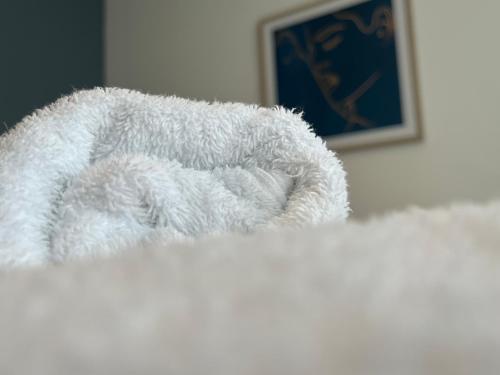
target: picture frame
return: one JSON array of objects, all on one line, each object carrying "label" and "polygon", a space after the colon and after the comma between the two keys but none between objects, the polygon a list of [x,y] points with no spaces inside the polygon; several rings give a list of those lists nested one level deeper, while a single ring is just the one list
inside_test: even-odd
[{"label": "picture frame", "polygon": [[409,0],[332,0],[305,6],[264,19],[258,24],[259,40],[262,103],[268,106],[280,105],[303,113],[304,118],[318,135],[325,139],[328,146],[336,151],[384,145],[389,143],[415,141],[422,138],[416,67]]}]

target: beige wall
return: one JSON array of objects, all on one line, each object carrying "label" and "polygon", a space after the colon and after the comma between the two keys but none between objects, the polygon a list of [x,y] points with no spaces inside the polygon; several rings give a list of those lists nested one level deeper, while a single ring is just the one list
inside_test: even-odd
[{"label": "beige wall", "polygon": [[[348,171],[352,206],[356,216],[361,217],[414,204],[426,206],[458,200],[487,200],[500,194],[500,75],[497,71],[500,66],[499,28],[497,18],[500,13],[500,0],[412,0],[423,121],[425,136],[424,142],[340,154]],[[151,93],[174,94],[193,98],[253,102],[259,102],[257,43],[255,30],[258,19],[308,1],[300,0],[107,0],[107,61],[106,72],[108,85],[140,89]]]}]

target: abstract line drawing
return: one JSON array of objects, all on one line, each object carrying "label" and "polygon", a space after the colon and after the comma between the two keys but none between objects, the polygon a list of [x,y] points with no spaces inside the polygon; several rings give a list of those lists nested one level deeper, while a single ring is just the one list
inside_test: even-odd
[{"label": "abstract line drawing", "polygon": [[346,23],[352,23],[360,33],[369,36],[375,34],[377,38],[387,40],[394,38],[394,26],[391,9],[386,6],[379,6],[374,10],[369,24],[365,24],[363,18],[355,12],[344,12],[331,16],[338,21],[330,25],[312,35],[307,26],[302,26],[302,31],[306,38],[306,45],[302,46],[297,37],[292,31],[288,30],[278,33],[277,44],[291,43],[294,56],[290,56],[285,59],[285,63],[289,63],[293,57],[300,59],[306,64],[322,93],[332,110],[338,113],[346,122],[346,129],[350,129],[354,125],[359,125],[367,128],[375,126],[373,122],[359,113],[356,103],[380,78],[382,74],[379,69],[374,72],[348,95],[338,100],[333,94],[341,81],[341,77],[338,72],[331,70],[331,63],[327,61],[317,61],[317,48],[321,48],[335,55],[334,50],[346,40],[342,33],[350,26]]},{"label": "abstract line drawing", "polygon": [[[401,44],[402,40],[408,40],[409,30],[407,19],[402,19],[401,12],[407,5],[405,0],[346,0],[341,7],[338,1],[332,1],[331,6],[317,5],[317,13],[306,8],[302,19],[300,11],[266,20],[261,25],[262,50],[264,65],[262,69],[266,72],[265,93],[270,103],[301,110],[317,134],[334,143],[336,138],[342,139],[340,147],[355,146],[359,143],[379,143],[385,140],[379,134],[388,133],[387,141],[401,139],[416,139],[419,134],[416,104],[415,86],[411,86],[414,78],[411,64],[409,43]],[[371,142],[369,134],[373,134],[377,139]],[[399,8],[400,12],[395,12],[394,2]],[[401,69],[402,60],[406,64],[405,69]]]}]

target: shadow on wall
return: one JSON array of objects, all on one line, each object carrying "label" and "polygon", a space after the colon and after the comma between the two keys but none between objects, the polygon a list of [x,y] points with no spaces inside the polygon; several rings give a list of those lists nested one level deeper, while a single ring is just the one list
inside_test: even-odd
[{"label": "shadow on wall", "polygon": [[22,117],[64,95],[80,88],[89,88],[103,84],[103,0],[97,0],[15,0],[0,0],[0,46],[2,46],[2,57],[0,61],[0,133],[15,125]]}]

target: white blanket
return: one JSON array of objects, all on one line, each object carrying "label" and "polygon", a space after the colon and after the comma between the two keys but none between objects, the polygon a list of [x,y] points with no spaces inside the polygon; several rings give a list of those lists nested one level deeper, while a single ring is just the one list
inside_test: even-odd
[{"label": "white blanket", "polygon": [[500,363],[500,202],[483,206],[466,206],[428,211],[414,210],[365,223],[332,224],[315,228],[261,232],[248,236],[232,235],[166,246],[159,241],[109,259],[68,263],[63,266],[20,270],[0,274],[0,373],[12,375],[35,374],[39,375],[208,374],[268,375],[285,374],[365,374],[440,375],[499,374]]},{"label": "white blanket", "polygon": [[338,160],[310,130],[300,116],[280,108],[268,109],[245,105],[196,102],[174,97],[151,96],[120,89],[97,89],[74,93],[26,118],[0,140],[0,266],[32,265],[116,253],[131,245],[147,241],[152,238],[166,240],[232,231],[249,232],[260,229],[284,226],[301,226],[345,219],[348,211],[344,172]]}]

